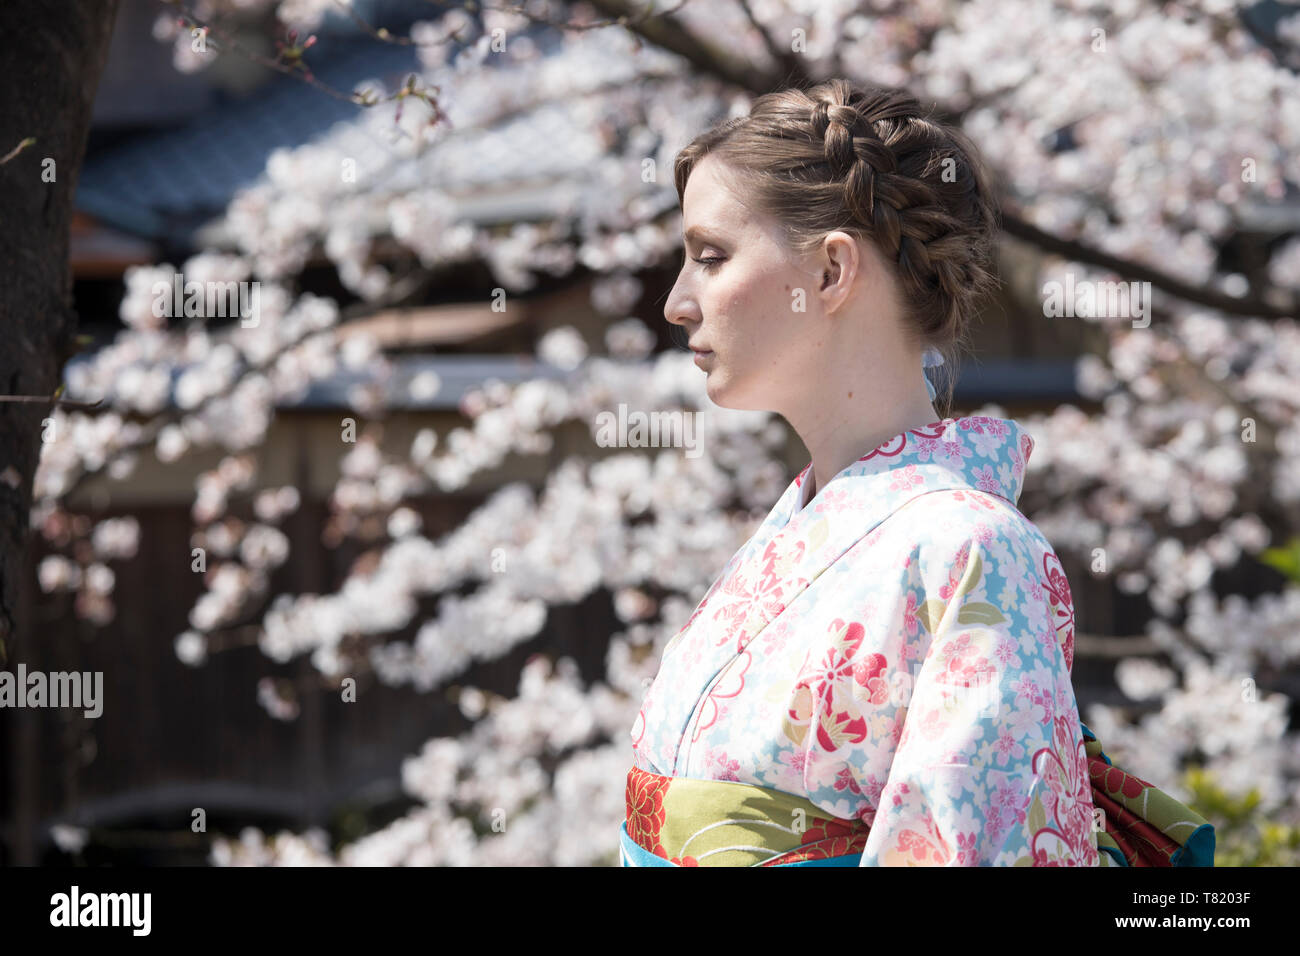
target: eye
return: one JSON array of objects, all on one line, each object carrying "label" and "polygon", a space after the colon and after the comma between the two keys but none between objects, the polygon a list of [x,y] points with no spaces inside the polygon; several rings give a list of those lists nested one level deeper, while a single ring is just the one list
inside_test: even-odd
[{"label": "eye", "polygon": [[705,258],[693,258],[693,261],[697,262],[705,266],[706,270],[712,270],[725,260],[721,257],[707,257]]}]

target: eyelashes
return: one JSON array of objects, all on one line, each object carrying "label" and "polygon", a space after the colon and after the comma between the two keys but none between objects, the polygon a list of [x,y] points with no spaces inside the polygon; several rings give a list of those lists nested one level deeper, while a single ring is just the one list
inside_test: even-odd
[{"label": "eyelashes", "polygon": [[725,260],[720,257],[708,257],[704,258],[692,258],[692,260],[705,266],[706,271],[711,271]]}]

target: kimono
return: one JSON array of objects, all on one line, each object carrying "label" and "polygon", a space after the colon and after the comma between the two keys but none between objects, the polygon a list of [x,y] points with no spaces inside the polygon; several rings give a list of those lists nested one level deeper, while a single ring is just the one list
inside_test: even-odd
[{"label": "kimono", "polygon": [[627,815],[619,833],[622,865],[1036,865],[1213,865],[1213,828],[1190,809],[1112,764],[1080,719],[1072,685],[1074,614],[1070,589],[1055,551],[1017,506],[1033,439],[1009,418],[947,418],[894,436],[845,468],[807,500],[811,462],[793,481],[746,544],[735,554],[666,649],[631,730],[633,761],[626,787]]}]

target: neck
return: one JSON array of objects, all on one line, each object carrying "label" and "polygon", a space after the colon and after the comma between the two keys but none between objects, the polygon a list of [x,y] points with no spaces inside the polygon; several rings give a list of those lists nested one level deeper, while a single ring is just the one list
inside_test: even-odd
[{"label": "neck", "polygon": [[897,393],[894,402],[868,391],[847,393],[838,404],[824,404],[814,413],[786,417],[810,453],[813,466],[810,477],[811,484],[805,500],[809,500],[837,474],[875,448],[896,435],[940,420],[920,378],[920,369],[918,364],[915,386],[920,392],[919,396],[909,388],[905,393]]}]

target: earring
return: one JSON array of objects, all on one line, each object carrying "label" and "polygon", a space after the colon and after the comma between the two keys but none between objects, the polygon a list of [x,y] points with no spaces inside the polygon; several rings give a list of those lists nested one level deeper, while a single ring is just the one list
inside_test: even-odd
[{"label": "earring", "polygon": [[929,367],[935,367],[945,363],[942,354],[933,348],[929,348],[923,353],[922,360],[922,369],[923,379],[929,395],[929,399],[933,402],[936,397],[937,391],[929,376],[925,374],[925,369]]}]

